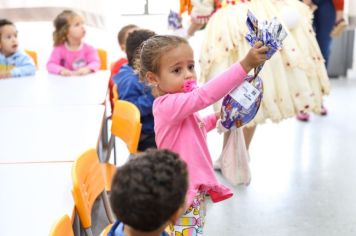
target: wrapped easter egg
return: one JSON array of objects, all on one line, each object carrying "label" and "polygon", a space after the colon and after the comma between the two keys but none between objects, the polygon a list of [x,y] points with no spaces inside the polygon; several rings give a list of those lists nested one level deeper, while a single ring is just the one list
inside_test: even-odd
[{"label": "wrapped easter egg", "polygon": [[248,75],[242,84],[233,90],[223,99],[221,111],[221,120],[220,122],[223,129],[229,130],[232,126],[240,127],[250,122],[256,115],[260,107],[263,95],[263,84],[262,80],[259,76],[255,77],[251,75]]}]

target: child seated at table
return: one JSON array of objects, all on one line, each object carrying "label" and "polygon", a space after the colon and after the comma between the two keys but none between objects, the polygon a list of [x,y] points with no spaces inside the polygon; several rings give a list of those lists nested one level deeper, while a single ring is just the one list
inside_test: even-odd
[{"label": "child seated at table", "polygon": [[183,212],[188,184],[187,175],[187,168],[185,162],[181,160],[177,154],[167,150],[161,150],[149,149],[148,151],[136,157],[131,159],[124,165],[118,168],[113,179],[110,200],[114,213],[119,220],[114,224],[107,236],[119,236],[123,235],[140,236],[148,235],[155,236],[169,236],[164,230],[169,223],[174,224]]},{"label": "child seated at table", "polygon": [[53,34],[54,44],[54,48],[50,57],[47,63],[47,69],[49,73],[63,75],[63,76],[84,75],[97,71],[100,67],[99,56],[98,58],[97,50],[91,46],[83,42],[86,31],[85,30],[83,17],[76,13],[70,10],[64,10],[55,18],[54,23],[55,30]]},{"label": "child seated at table", "polygon": [[113,111],[113,101],[114,95],[113,90],[114,82],[112,79],[113,75],[114,76],[118,73],[122,66],[128,63],[126,53],[126,43],[128,35],[139,28],[138,26],[133,24],[130,24],[125,26],[120,29],[117,36],[118,44],[122,52],[125,53],[125,56],[120,58],[111,65],[110,71],[111,71],[109,83],[109,88],[110,102],[111,108]]},{"label": "child seated at table", "polygon": [[34,75],[36,71],[36,68],[31,58],[26,54],[18,49],[18,33],[16,27],[13,22],[6,19],[0,19],[0,79],[13,77],[17,77]]},{"label": "child seated at table", "polygon": [[140,29],[139,28],[138,26],[133,24],[129,24],[121,28],[118,33],[117,38],[119,46],[122,52],[125,53],[125,57],[123,57],[114,62],[111,68],[111,76],[113,76],[120,70],[121,66],[128,63],[126,53],[126,42],[129,34],[136,30]]},{"label": "child seated at table", "polygon": [[153,95],[151,93],[151,88],[146,84],[141,82],[137,73],[134,68],[137,60],[137,50],[144,41],[145,41],[156,34],[154,32],[146,29],[138,29],[129,34],[126,43],[126,48],[125,46],[128,62],[128,64],[122,65],[119,72],[112,78],[118,89],[119,98],[131,102],[139,109],[141,117],[142,129],[138,146],[138,151],[144,151],[148,148],[156,148],[154,128],[154,120],[152,111],[152,107],[154,99]]}]

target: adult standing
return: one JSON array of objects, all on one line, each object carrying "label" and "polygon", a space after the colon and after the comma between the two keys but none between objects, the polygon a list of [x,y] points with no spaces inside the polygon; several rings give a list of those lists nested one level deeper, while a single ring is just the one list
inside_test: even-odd
[{"label": "adult standing", "polygon": [[332,0],[313,0],[313,2],[317,7],[314,13],[314,18],[313,23],[317,41],[321,50],[323,56],[327,67],[328,63],[330,52],[330,47],[332,40],[330,34],[334,26],[336,18],[336,13],[334,5]]}]

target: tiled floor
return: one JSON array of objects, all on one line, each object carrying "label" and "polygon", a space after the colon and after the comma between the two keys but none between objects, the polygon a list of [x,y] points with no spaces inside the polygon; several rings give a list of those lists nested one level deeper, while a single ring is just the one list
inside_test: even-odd
[{"label": "tiled floor", "polygon": [[[267,124],[261,125],[257,128],[250,150],[251,159],[250,166],[252,174],[252,180],[249,186],[232,187],[235,193],[234,197],[221,203],[209,204],[207,215],[204,235],[211,236],[219,235],[266,236],[333,235],[337,236],[356,235],[356,123],[356,79],[339,79],[332,81],[332,94],[324,101],[329,111],[329,116],[322,117],[313,115],[308,123],[302,123],[293,118],[284,121],[278,124]],[[221,137],[213,133],[208,136],[212,155],[216,159],[221,150]],[[226,183],[219,172],[216,172],[220,179]]]}]

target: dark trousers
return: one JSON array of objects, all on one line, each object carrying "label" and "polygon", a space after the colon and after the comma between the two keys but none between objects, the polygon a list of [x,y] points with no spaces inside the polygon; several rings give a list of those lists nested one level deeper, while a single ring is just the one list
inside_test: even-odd
[{"label": "dark trousers", "polygon": [[326,66],[328,63],[330,53],[330,49],[332,38],[330,37],[330,33],[333,28],[335,21],[336,14],[334,6],[332,0],[314,0],[313,2],[317,5],[317,9],[314,13],[314,19],[313,23],[317,41],[321,50],[321,52],[325,60]]},{"label": "dark trousers", "polygon": [[155,135],[154,133],[150,134],[141,133],[141,134],[138,147],[138,151],[144,151],[149,148],[157,148],[155,140]]}]

